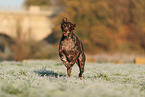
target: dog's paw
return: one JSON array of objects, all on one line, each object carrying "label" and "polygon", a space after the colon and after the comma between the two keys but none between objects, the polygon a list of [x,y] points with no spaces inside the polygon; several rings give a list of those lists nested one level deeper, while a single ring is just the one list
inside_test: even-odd
[{"label": "dog's paw", "polygon": [[80,80],[82,80],[82,77],[79,77]]},{"label": "dog's paw", "polygon": [[74,63],[72,62],[68,63],[71,65]]},{"label": "dog's paw", "polygon": [[68,70],[71,66],[72,65],[67,65]]},{"label": "dog's paw", "polygon": [[66,68],[70,68],[71,67],[70,63],[66,62],[68,63],[65,63]]}]

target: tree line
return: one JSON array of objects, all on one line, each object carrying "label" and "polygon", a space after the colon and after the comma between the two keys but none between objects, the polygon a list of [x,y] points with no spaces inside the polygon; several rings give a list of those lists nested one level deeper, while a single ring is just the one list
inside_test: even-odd
[{"label": "tree line", "polygon": [[[145,52],[145,1],[143,0],[92,0],[51,0],[53,1],[47,0],[35,0],[26,0],[25,5],[30,5],[30,1],[34,1],[34,3],[31,2],[31,4],[42,6],[47,4],[47,6],[51,6],[51,2],[55,3],[61,10],[57,15],[53,17],[53,23],[55,24],[52,35],[53,37],[51,41],[55,44],[58,44],[60,38],[62,33],[60,28],[61,20],[64,17],[68,17],[68,20],[72,22],[77,24],[76,30],[74,32],[82,41],[85,47],[85,51],[89,53],[108,52],[123,52],[132,53],[133,51],[138,52]],[[37,1],[42,1],[41,3]],[[35,4],[35,3],[39,3],[40,4]]]}]

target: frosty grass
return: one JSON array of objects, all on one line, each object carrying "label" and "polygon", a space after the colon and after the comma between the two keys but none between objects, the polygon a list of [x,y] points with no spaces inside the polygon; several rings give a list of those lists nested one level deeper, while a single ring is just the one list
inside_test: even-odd
[{"label": "frosty grass", "polygon": [[28,62],[0,62],[0,97],[145,97],[145,65],[126,64],[122,64],[100,63],[86,63],[85,67],[85,71],[83,76],[83,80],[78,79],[79,68],[78,68],[76,64],[74,65],[71,78],[68,78],[66,74],[66,69],[62,63],[61,62],[51,61],[30,61]]}]

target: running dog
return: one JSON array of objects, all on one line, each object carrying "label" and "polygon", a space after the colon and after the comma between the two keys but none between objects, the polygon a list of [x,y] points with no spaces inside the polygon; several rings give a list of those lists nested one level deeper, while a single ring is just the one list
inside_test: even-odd
[{"label": "running dog", "polygon": [[63,62],[67,69],[67,73],[69,77],[71,76],[71,72],[72,68],[75,63],[78,65],[80,71],[79,76],[80,79],[82,79],[82,75],[84,71],[85,60],[85,56],[82,42],[78,39],[78,38],[73,32],[74,29],[75,31],[76,24],[74,24],[70,22],[67,21],[67,18],[63,18],[62,21],[61,25],[62,35],[59,46],[59,55],[62,62]]}]

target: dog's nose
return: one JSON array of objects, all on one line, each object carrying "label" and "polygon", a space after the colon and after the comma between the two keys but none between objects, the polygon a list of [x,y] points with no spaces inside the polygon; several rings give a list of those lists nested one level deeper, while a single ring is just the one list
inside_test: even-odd
[{"label": "dog's nose", "polygon": [[66,31],[69,29],[66,27],[63,29]]}]

